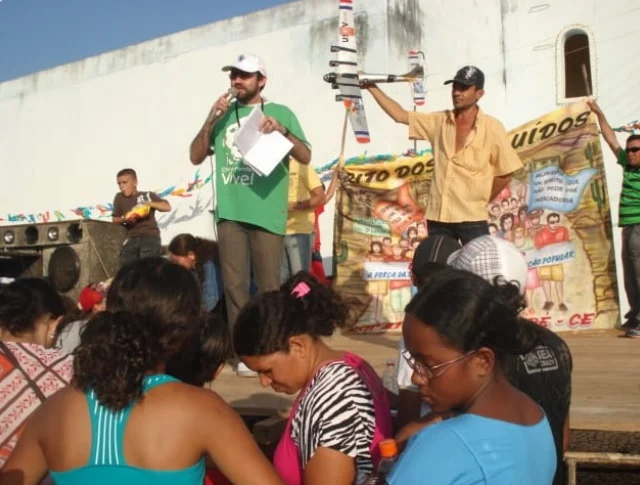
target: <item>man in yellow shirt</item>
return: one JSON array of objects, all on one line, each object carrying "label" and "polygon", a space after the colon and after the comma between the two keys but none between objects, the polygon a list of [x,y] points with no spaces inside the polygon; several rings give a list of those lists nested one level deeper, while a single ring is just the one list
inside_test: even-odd
[{"label": "man in yellow shirt", "polygon": [[315,170],[310,164],[306,165],[298,163],[295,159],[291,159],[289,167],[288,212],[287,229],[284,244],[284,252],[281,273],[281,280],[284,281],[292,275],[302,270],[310,272],[312,261],[312,254],[314,242],[314,236],[315,208],[325,203],[325,192],[321,182]]},{"label": "man in yellow shirt", "polygon": [[522,168],[523,164],[510,144],[504,127],[501,122],[485,114],[477,105],[484,93],[484,74],[475,66],[466,66],[458,70],[453,79],[444,83],[452,85],[453,110],[429,113],[407,111],[385,94],[374,84],[364,86],[371,94],[384,111],[395,121],[409,126],[409,139],[429,140],[432,147],[435,165],[426,212],[428,235],[447,235],[465,244],[472,239],[489,233],[487,219],[487,206],[509,182],[512,173]]}]

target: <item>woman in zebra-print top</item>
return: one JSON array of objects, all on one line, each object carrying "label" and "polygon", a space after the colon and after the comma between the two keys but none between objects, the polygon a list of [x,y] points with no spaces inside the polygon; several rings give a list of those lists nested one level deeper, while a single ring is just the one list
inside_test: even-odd
[{"label": "woman in zebra-print top", "polygon": [[336,328],[345,325],[349,309],[336,293],[320,284],[304,271],[289,279],[279,290],[264,293],[256,297],[241,312],[234,327],[234,347],[241,360],[250,368],[258,373],[262,385],[272,387],[275,391],[290,394],[299,393],[274,457],[274,465],[287,485],[322,482],[334,485],[361,484],[373,470],[378,461],[377,443],[392,434],[389,406],[381,381],[369,364],[354,354],[331,349],[323,342],[322,337],[331,336]]}]

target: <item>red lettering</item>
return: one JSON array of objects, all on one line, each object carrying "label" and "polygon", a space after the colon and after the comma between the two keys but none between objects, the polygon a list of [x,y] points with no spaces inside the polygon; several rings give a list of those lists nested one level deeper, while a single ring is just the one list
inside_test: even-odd
[{"label": "red lettering", "polygon": [[571,316],[569,320],[569,326],[573,328],[577,327],[580,323],[581,318],[581,314],[577,313]]},{"label": "red lettering", "polygon": [[595,313],[584,313],[580,322],[582,326],[590,326],[594,323],[593,320]]},{"label": "red lettering", "polygon": [[573,328],[580,326],[590,326],[594,324],[593,319],[596,313],[575,313],[570,317],[569,322],[569,326]]}]

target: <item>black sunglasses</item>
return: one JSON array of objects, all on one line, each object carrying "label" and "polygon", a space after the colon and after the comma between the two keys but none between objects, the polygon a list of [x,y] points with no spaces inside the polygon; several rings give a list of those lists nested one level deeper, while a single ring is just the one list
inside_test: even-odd
[{"label": "black sunglasses", "polygon": [[629,153],[633,153],[640,152],[640,147],[629,147],[631,148],[626,148],[626,152]]},{"label": "black sunglasses", "polygon": [[233,70],[231,71],[230,72],[229,77],[231,80],[237,77],[241,78],[242,79],[248,79],[255,75],[257,73],[250,73],[242,71],[237,70]]}]

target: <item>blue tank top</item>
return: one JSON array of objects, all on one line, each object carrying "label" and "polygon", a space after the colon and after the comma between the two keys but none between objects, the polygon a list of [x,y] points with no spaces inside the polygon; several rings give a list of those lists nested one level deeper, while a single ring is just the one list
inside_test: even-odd
[{"label": "blue tank top", "polygon": [[[137,484],[170,485],[176,484],[195,485],[202,485],[205,474],[205,461],[204,457],[191,467],[185,469],[173,471],[162,471],[139,468],[127,465],[123,452],[124,434],[128,419],[135,403],[118,412],[113,412],[98,402],[95,392],[91,390],[86,395],[92,428],[91,451],[89,462],[86,466],[62,472],[50,471],[50,476],[57,485],[78,485],[82,484],[105,485],[116,483],[120,485]],[[171,376],[160,374],[145,377],[143,381],[143,392],[146,393],[155,387],[166,383],[179,381]]]}]

